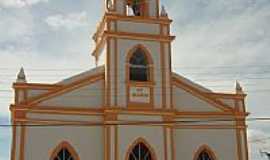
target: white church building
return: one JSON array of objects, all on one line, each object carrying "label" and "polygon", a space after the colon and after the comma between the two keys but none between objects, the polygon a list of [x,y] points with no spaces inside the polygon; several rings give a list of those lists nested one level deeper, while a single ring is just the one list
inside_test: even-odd
[{"label": "white church building", "polygon": [[19,73],[16,81],[13,85],[15,92],[15,102],[9,107],[12,115],[13,130],[11,154],[11,160],[248,160],[247,134],[245,98],[246,96],[238,82],[234,93],[217,93],[195,83],[172,71],[171,58],[171,44],[175,37],[171,35],[170,26],[172,22],[164,8],[160,6],[159,0],[108,0],[104,2],[106,10],[93,38],[96,44],[92,56],[96,59],[97,67],[53,84],[27,83],[23,68]]}]

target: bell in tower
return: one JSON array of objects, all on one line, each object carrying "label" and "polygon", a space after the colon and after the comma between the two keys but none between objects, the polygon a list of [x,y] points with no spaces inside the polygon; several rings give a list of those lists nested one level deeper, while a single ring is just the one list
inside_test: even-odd
[{"label": "bell in tower", "polygon": [[153,17],[159,17],[159,0],[106,0],[106,3],[107,11],[111,13],[120,15],[125,16],[134,16]]},{"label": "bell in tower", "polygon": [[130,7],[132,9],[134,16],[142,16],[146,15],[147,8],[145,0],[129,0],[127,3],[128,7]]}]

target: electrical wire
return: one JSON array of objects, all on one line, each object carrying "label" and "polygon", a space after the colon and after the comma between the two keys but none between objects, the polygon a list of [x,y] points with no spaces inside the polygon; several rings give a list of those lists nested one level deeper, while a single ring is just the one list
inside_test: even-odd
[{"label": "electrical wire", "polygon": [[[45,126],[43,127],[62,126],[95,126],[114,125],[157,125],[176,124],[183,124],[198,124],[210,122],[234,122],[237,120],[233,119],[208,119],[206,120],[195,120],[169,121],[125,121],[105,122],[69,122],[45,124],[26,124],[18,122],[18,124],[0,124],[0,127],[8,127],[17,126],[36,127],[40,127]],[[258,121],[262,122],[266,122],[270,121],[270,117],[258,117],[258,118],[238,119],[238,121],[254,122],[254,121],[258,122]]]}]

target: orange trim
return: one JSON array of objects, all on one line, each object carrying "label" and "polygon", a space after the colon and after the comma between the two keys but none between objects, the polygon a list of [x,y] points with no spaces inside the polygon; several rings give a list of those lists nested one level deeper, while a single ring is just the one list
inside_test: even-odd
[{"label": "orange trim", "polygon": [[[13,126],[12,127],[12,134],[13,132],[12,137],[12,143],[11,156],[11,160],[17,160],[15,159],[16,157],[15,153],[16,155],[16,148],[17,150],[16,146],[17,140],[16,142],[17,137],[16,139],[17,134],[17,130],[16,132],[17,127]],[[12,124],[15,125],[16,123],[15,124],[13,120],[12,119]]]},{"label": "orange trim", "polygon": [[[104,109],[104,107],[88,109],[83,108],[79,108],[75,106],[69,108],[58,106],[39,106],[34,108],[30,108],[26,105],[11,105],[10,110],[13,112],[26,114],[24,112],[40,113],[57,114],[66,114],[70,115],[74,114],[83,115],[101,115],[105,113],[126,114],[133,114],[154,115],[168,115],[172,116],[176,118],[217,118],[222,117],[239,118],[243,118],[249,115],[247,114],[249,113],[237,112],[233,113],[227,112],[180,112],[175,110],[169,109],[160,109],[155,107],[147,108],[139,107],[141,108],[123,108],[115,106],[116,107],[111,107],[107,109]],[[12,118],[18,117],[13,114]]]},{"label": "orange trim", "polygon": [[125,39],[132,39],[139,40],[152,41],[169,42],[173,41],[175,38],[175,36],[165,36],[152,34],[144,33],[138,33],[122,32],[114,32],[106,31],[104,32],[105,36],[112,37],[120,38]]},{"label": "orange trim", "polygon": [[247,127],[245,126],[228,125],[175,125],[174,128],[177,129],[244,129]]},{"label": "orange trim", "polygon": [[52,120],[48,120],[32,119],[28,119],[22,118],[20,119],[15,119],[14,121],[18,123],[28,123],[42,125],[40,124],[51,125],[60,125],[58,124],[65,125],[79,125],[98,126],[102,126],[109,127],[113,125],[120,125],[139,126],[164,126],[171,127],[175,129],[244,129],[248,128],[246,126],[228,125],[188,125],[182,124],[184,125],[175,124],[174,122],[158,123],[156,122],[158,121],[147,121],[147,123],[144,122],[146,121],[120,121],[114,120],[98,121],[86,122],[88,121],[70,121]]},{"label": "orange trim", "polygon": [[162,78],[161,76],[162,82],[162,95],[161,93],[162,97],[162,108],[166,108],[167,104],[166,102],[167,96],[166,91],[167,93],[166,88],[166,74],[165,59],[164,43],[160,43],[160,54],[161,72]]},{"label": "orange trim", "polygon": [[150,152],[151,156],[153,160],[157,160],[157,157],[155,153],[153,148],[151,146],[144,138],[140,137],[138,138],[131,144],[129,146],[126,153],[125,160],[129,160],[129,156],[131,153],[133,149],[137,144],[142,143],[147,147]]},{"label": "orange trim", "polygon": [[[114,89],[115,98],[114,105],[117,106],[118,104],[118,93],[117,95],[118,91],[118,74],[119,76],[118,69],[118,56],[119,58],[118,53],[119,55],[118,50],[118,41],[115,37],[114,42],[114,50],[115,54],[114,52],[115,57],[114,55],[115,61],[114,67],[115,65],[114,72],[115,76],[113,77],[115,77],[114,82],[115,80],[114,86],[115,84]],[[117,22],[115,22],[115,29],[117,32]]]},{"label": "orange trim", "polygon": [[[131,16],[125,16],[117,14],[106,13],[103,17],[103,18],[100,24],[97,28],[97,30],[95,34],[96,40],[95,40],[97,44],[95,49],[92,54],[92,55],[96,57],[98,56],[97,52],[98,53],[102,47],[104,43],[105,38],[104,34],[105,30],[105,26],[106,22],[112,21],[116,21],[117,24],[117,21],[128,21],[140,23],[144,23],[159,24],[169,24],[173,21],[168,19],[164,19],[149,17]],[[110,29],[109,27],[107,32],[111,30]],[[174,36],[172,36],[170,37],[174,39]]]},{"label": "orange trim", "polygon": [[[117,38],[114,38],[114,55],[113,53],[114,57],[114,89],[113,87],[114,91],[114,106],[117,106],[118,104],[118,75],[119,77],[118,68],[118,59],[119,55],[118,50],[118,42]],[[118,31],[118,28],[117,21],[113,21],[114,23],[114,31]]]},{"label": "orange trim", "polygon": [[110,160],[111,158],[111,132],[110,134],[111,130],[110,132],[111,127],[109,126],[105,126],[105,137],[106,135],[105,139],[106,147],[105,145],[106,149],[105,152],[106,150],[105,156],[106,154],[106,160]]},{"label": "orange trim", "polygon": [[222,93],[205,93],[208,95],[214,98],[218,98],[229,99],[244,99],[246,96],[246,94],[236,94]]},{"label": "orange trim", "polygon": [[132,114],[149,115],[159,115],[157,116],[164,115],[171,115],[171,117],[174,113],[174,112],[170,110],[160,109],[155,109],[151,107],[152,108],[145,107],[147,108],[121,108],[113,107],[115,108],[106,109],[105,112],[109,114],[109,113],[122,114]]},{"label": "orange trim", "polygon": [[[170,99],[171,103],[170,101],[171,109],[175,108],[174,107],[173,104],[174,106],[173,99],[173,79],[171,75],[172,74],[168,75],[171,77],[169,77],[170,81]],[[170,70],[169,73],[172,73],[172,69],[171,65],[172,67],[171,60],[171,43],[167,44],[169,45],[169,66]]]},{"label": "orange trim", "polygon": [[[109,125],[111,123],[115,121],[117,121],[117,115],[115,114],[108,114],[105,112],[106,114],[104,116],[104,122],[100,122],[103,123],[104,123],[105,131],[105,135],[104,139],[105,143],[105,160],[108,160],[116,158],[119,155],[116,152],[116,150],[112,150],[111,143],[113,142],[111,142],[113,138],[117,138],[116,135],[113,137],[112,138],[112,133],[116,134],[115,133],[117,132],[115,126],[114,127]],[[115,157],[111,157],[111,153],[113,152],[115,153]],[[115,144],[112,145],[115,147],[116,147],[117,143],[115,140]],[[112,130],[113,129],[115,130]]]},{"label": "orange trim", "polygon": [[[241,132],[240,128],[237,128],[235,131],[236,135],[236,139],[237,145],[236,143],[237,147],[238,159],[241,160],[243,160],[243,156],[242,145],[242,141]],[[240,121],[236,120],[236,125],[241,125],[242,123]]]},{"label": "orange trim", "polygon": [[16,89],[32,89],[47,90],[54,89],[60,87],[62,87],[62,85],[54,84],[49,84],[33,83],[13,83],[13,88]]},{"label": "orange trim", "polygon": [[175,146],[174,133],[174,129],[172,128],[170,128],[170,132],[171,140],[170,138],[171,142],[171,148],[172,160],[176,160],[175,156],[176,150]]},{"label": "orange trim", "polygon": [[233,108],[230,107],[218,100],[212,98],[208,96],[203,92],[202,92],[196,88],[185,83],[175,77],[172,78],[174,78],[173,81],[174,85],[175,85],[180,88],[183,89],[193,95],[211,104],[215,107],[223,111],[228,112],[233,112]]},{"label": "orange trim", "polygon": [[237,145],[236,143],[237,147],[237,151],[238,159],[241,160],[243,159],[242,156],[243,153],[242,152],[241,137],[240,133],[240,129],[236,129],[236,137]]},{"label": "orange trim", "polygon": [[83,86],[89,84],[93,83],[104,78],[104,77],[103,73],[99,74],[93,75],[90,76],[81,80],[79,80],[67,85],[60,88],[58,88],[49,92],[36,97],[31,99],[27,101],[27,104],[31,106],[36,105],[44,101],[54,97],[65,93],[69,91],[74,90]]},{"label": "orange trim", "polygon": [[59,107],[53,107],[49,106],[45,107],[45,106],[40,107],[28,108],[28,106],[24,106],[20,105],[21,106],[13,106],[11,107],[11,111],[17,114],[17,113],[21,113],[21,115],[24,115],[24,116],[20,116],[16,115],[12,116],[15,118],[25,118],[25,116],[25,112],[34,113],[54,114],[74,115],[103,115],[104,113],[104,109],[102,108],[89,109],[72,107],[73,108]]},{"label": "orange trim", "polygon": [[[152,81],[151,79],[155,78],[153,76],[153,71],[151,71],[151,66],[150,68],[150,72],[149,77],[150,77],[150,81],[143,82],[129,81],[130,80],[128,79],[125,81],[129,82],[128,85],[129,86],[145,87],[151,86],[152,87],[154,87],[155,83],[153,79]],[[152,76],[153,78],[151,78]]]},{"label": "orange trim", "polygon": [[20,153],[19,151],[20,155],[19,158],[20,156],[20,160],[24,160],[25,158],[25,153],[24,155],[25,151],[25,128],[23,125],[20,130],[21,134],[20,135]]},{"label": "orange trim", "polygon": [[114,126],[115,133],[114,131],[115,137],[114,136],[115,140],[115,146],[114,144],[115,150],[115,160],[118,160],[119,158],[118,153],[119,155],[118,150],[118,145],[119,147],[118,142],[118,126]]},{"label": "orange trim", "polygon": [[168,160],[168,149],[167,145],[168,147],[167,139],[167,135],[168,137],[167,132],[167,127],[163,126],[163,131],[164,137],[163,135],[164,139],[163,137],[164,149],[164,160]]},{"label": "orange trim", "polygon": [[107,38],[107,46],[106,61],[106,69],[105,80],[106,86],[105,84],[106,92],[105,90],[106,96],[106,102],[105,100],[106,107],[109,107],[111,103],[111,83],[110,85],[111,81],[111,42],[111,38]]},{"label": "orange trim", "polygon": [[105,160],[109,159],[107,158],[108,156],[107,151],[108,153],[107,149],[108,143],[107,145],[106,135],[106,131],[107,133],[106,128],[108,126],[104,125],[103,128],[103,134],[102,132],[103,136],[103,143],[104,147],[103,145],[104,151],[104,160]]},{"label": "orange trim", "polygon": [[245,153],[246,157],[245,155],[246,159],[247,160],[249,159],[248,149],[248,145],[247,138],[248,140],[247,135],[247,129],[244,129],[244,139],[245,143],[244,141],[245,145],[245,149],[244,147]]},{"label": "orange trim", "polygon": [[129,16],[117,14],[106,13],[104,16],[103,20],[105,21],[109,19],[113,20],[126,21],[139,22],[143,23],[160,24],[168,24],[172,23],[172,20],[168,19],[164,19],[153,17],[147,16],[149,17],[135,16]]},{"label": "orange trim", "polygon": [[54,152],[51,152],[51,155],[50,160],[54,160],[57,155],[61,150],[61,149],[65,148],[63,149],[67,149],[73,158],[75,160],[80,160],[79,156],[73,147],[66,141],[62,142],[52,151]]},{"label": "orange trim", "polygon": [[[242,150],[245,150],[246,160],[250,159],[249,158],[248,145],[247,138],[248,140],[247,135],[247,129],[244,129],[244,142],[245,148]],[[246,112],[246,107],[245,102],[243,99],[242,102],[243,111]],[[246,125],[246,118],[244,123],[243,121],[244,125]]]},{"label": "orange trim", "polygon": [[14,97],[15,101],[15,104],[18,104],[19,102],[19,91],[17,90],[15,90],[15,99]]},{"label": "orange trim", "polygon": [[199,158],[200,153],[204,152],[208,153],[208,154],[212,160],[218,160],[218,159],[212,149],[207,145],[203,145],[199,147],[195,152],[194,157],[193,155],[193,160],[198,160]]},{"label": "orange trim", "polygon": [[249,114],[245,113],[239,112],[229,113],[231,112],[180,112],[176,111],[175,113],[175,117],[179,118],[183,117],[188,118],[213,118],[218,117],[216,118],[221,117],[232,117],[230,118],[239,117],[245,117]]}]

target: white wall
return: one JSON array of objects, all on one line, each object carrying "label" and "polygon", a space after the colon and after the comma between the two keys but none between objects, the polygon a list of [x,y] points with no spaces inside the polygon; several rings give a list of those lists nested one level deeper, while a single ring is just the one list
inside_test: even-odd
[{"label": "white wall", "polygon": [[218,160],[236,160],[237,158],[237,150],[236,131],[233,129],[176,129],[175,132],[175,136],[176,156],[176,160],[181,160],[179,159],[188,160],[193,160],[193,157],[196,152],[199,148],[200,146],[205,145],[205,144],[209,146],[215,154]]},{"label": "white wall", "polygon": [[134,141],[141,137],[142,138],[143,138],[150,144],[154,151],[158,160],[163,160],[164,158],[164,142],[163,127],[145,126],[120,126],[118,131],[119,135],[119,158],[120,160],[124,160],[126,156],[127,150],[128,150],[130,145],[132,145]]},{"label": "white wall", "polygon": [[117,28],[119,32],[123,32],[136,33],[141,33],[154,34],[159,35],[160,33],[160,25],[158,24],[142,23],[131,22],[125,21],[118,21],[118,26]]},{"label": "white wall", "polygon": [[99,81],[98,81],[74,90],[64,94],[63,95],[59,95],[56,97],[51,98],[45,101],[40,103],[39,106],[50,106],[69,107],[88,108],[93,108],[97,107],[97,108],[102,106],[103,104],[103,93],[104,89],[103,88],[103,83],[105,83],[101,80]]},{"label": "white wall", "polygon": [[77,127],[65,126],[59,127],[26,127],[25,148],[25,160],[49,160],[50,156],[53,151],[61,142],[66,141],[70,143],[80,157],[80,160],[89,160],[89,158],[96,160],[103,160],[104,158],[103,133],[103,127]]},{"label": "white wall", "polygon": [[221,110],[201,99],[182,89],[178,87],[174,86],[173,89],[173,98],[174,102],[173,103],[175,108],[179,110],[180,111],[207,111],[205,112],[212,111],[221,111]]},{"label": "white wall", "polygon": [[[161,126],[134,126],[130,125],[132,126],[120,126],[118,127],[119,139],[119,158],[120,160],[124,160],[128,149],[129,149],[129,146],[133,144],[133,142],[139,138],[143,138],[144,139],[150,144],[154,151],[157,157],[157,160],[161,160],[164,159],[164,134],[163,127]],[[161,121],[163,117],[159,116],[139,115],[120,115],[119,114],[118,119],[122,121]]]}]

